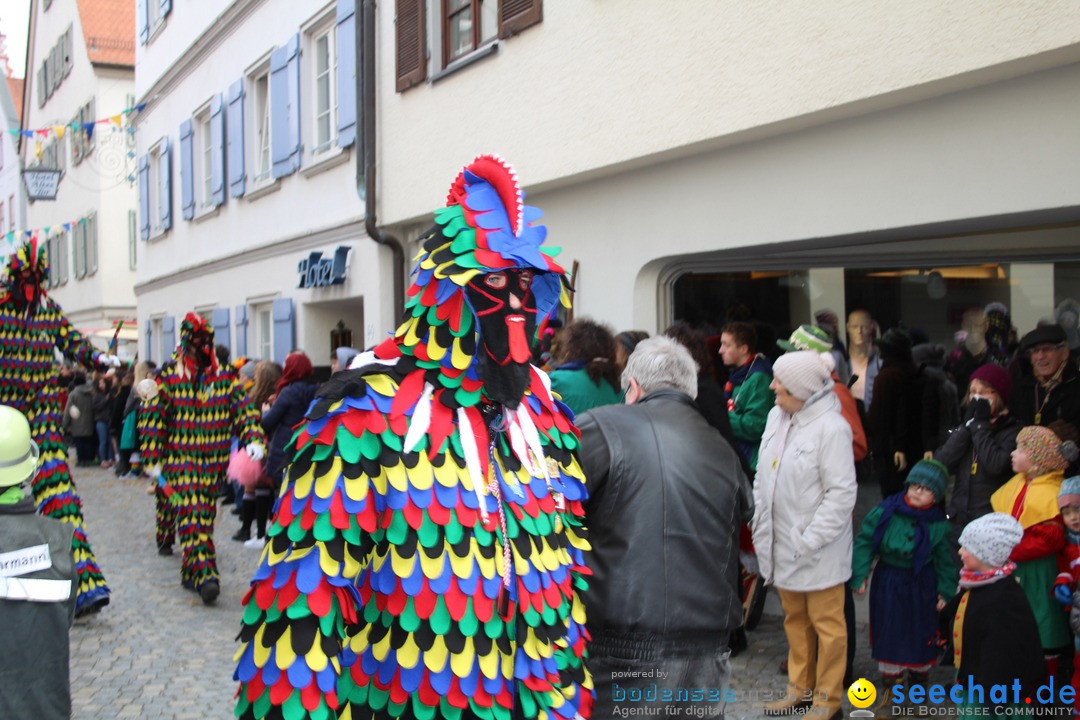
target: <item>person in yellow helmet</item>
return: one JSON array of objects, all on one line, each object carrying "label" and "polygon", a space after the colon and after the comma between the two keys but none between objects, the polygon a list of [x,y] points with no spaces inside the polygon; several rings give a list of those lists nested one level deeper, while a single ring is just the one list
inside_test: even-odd
[{"label": "person in yellow helmet", "polygon": [[0,649],[0,686],[10,689],[19,688],[18,692],[0,692],[0,718],[70,718],[71,708],[69,677],[69,628],[75,616],[77,584],[72,546],[73,526],[52,518],[37,515],[32,497],[27,495],[27,487],[38,471],[39,449],[31,437],[30,424],[22,413],[8,406],[0,405]]}]

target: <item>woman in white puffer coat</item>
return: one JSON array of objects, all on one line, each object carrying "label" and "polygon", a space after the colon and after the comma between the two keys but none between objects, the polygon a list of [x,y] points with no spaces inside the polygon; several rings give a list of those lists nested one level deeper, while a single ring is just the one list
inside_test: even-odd
[{"label": "woman in white puffer coat", "polygon": [[770,387],[776,393],[775,407],[770,411],[760,447],[754,494],[753,538],[762,577],[778,591],[785,615],[785,631],[790,648],[788,662],[789,684],[787,696],[765,705],[766,714],[786,714],[812,703],[815,718],[830,720],[841,712],[847,640],[844,612],[844,584],[850,579],[853,543],[852,516],[856,498],[856,483],[850,427],[842,415],[831,377],[833,362],[831,355],[806,351],[786,353],[773,365],[774,379]]}]

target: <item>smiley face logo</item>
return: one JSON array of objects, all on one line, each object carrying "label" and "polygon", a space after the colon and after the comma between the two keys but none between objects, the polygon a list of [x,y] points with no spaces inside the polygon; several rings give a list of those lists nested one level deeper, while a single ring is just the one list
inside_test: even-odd
[{"label": "smiley face logo", "polygon": [[860,709],[869,707],[876,700],[876,689],[874,685],[864,678],[860,678],[849,687],[847,694],[849,700],[853,706]]}]

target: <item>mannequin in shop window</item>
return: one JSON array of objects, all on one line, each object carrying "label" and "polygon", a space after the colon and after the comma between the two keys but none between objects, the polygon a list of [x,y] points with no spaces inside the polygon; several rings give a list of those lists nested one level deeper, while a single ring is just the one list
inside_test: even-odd
[{"label": "mannequin in shop window", "polygon": [[960,330],[957,334],[958,343],[948,358],[946,368],[957,387],[967,387],[970,381],[971,373],[977,368],[989,361],[988,354],[989,350],[986,338],[989,322],[985,311],[980,308],[971,308],[964,313]]},{"label": "mannequin in shop window", "polygon": [[874,381],[881,366],[881,359],[874,346],[875,325],[869,312],[863,309],[856,309],[849,314],[847,324],[848,352],[852,376],[855,380],[851,385],[852,394],[860,405],[861,412],[865,412],[871,405]]}]

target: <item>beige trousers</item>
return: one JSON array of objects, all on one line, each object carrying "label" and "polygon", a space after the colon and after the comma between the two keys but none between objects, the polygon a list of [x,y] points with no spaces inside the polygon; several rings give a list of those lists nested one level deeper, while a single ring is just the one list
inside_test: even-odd
[{"label": "beige trousers", "polygon": [[779,589],[778,592],[785,615],[784,628],[790,649],[788,661],[789,683],[803,692],[807,689],[814,689],[814,706],[835,709],[840,707],[844,692],[843,683],[846,663],[847,633],[844,615],[844,588],[841,584],[824,590],[804,592]]}]

